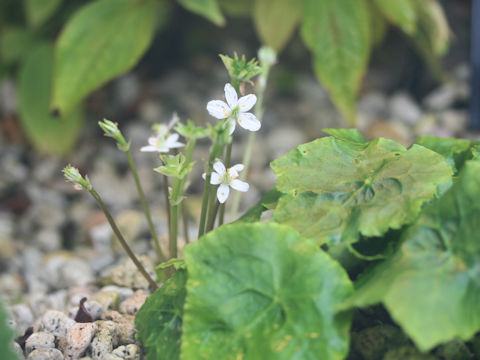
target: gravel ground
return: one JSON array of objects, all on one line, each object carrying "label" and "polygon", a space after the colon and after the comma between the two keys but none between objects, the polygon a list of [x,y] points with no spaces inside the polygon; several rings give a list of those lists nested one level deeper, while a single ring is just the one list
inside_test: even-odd
[{"label": "gravel ground", "polygon": [[[0,139],[0,272],[0,297],[6,303],[11,325],[18,336],[32,333],[21,345],[14,343],[22,359],[142,359],[142,346],[135,340],[134,315],[149,293],[148,285],[116,244],[105,218],[87,194],[75,190],[62,179],[61,170],[68,162],[87,172],[97,190],[111,209],[135,252],[140,255],[146,267],[153,275],[154,259],[147,225],[141,212],[134,184],[122,153],[92,125],[97,120],[92,114],[90,124],[74,152],[65,159],[37,154],[20,142],[12,142],[2,135]],[[167,247],[166,221],[160,176],[151,169],[158,166],[158,159],[152,154],[137,152],[145,144],[154,122],[168,120],[175,109],[181,117],[190,116],[198,122],[208,119],[205,108],[208,99],[221,99],[226,72],[219,66],[212,66],[212,79],[207,82],[194,73],[173,71],[154,82],[142,85],[135,74],[129,74],[114,82],[106,92],[97,92],[96,97],[107,97],[113,112],[102,105],[91,113],[117,113],[121,128],[132,141],[132,148],[165,251]],[[477,134],[467,133],[469,86],[467,65],[462,65],[452,70],[452,81],[436,88],[419,103],[406,92],[384,93],[370,90],[361,94],[358,105],[358,128],[369,138],[384,136],[408,145],[419,135],[430,135],[479,138]],[[265,119],[255,147],[252,168],[248,180],[252,188],[243,198],[243,208],[252,204],[274,184],[275,178],[267,163],[301,144],[322,135],[321,128],[344,126],[340,117],[329,101],[326,93],[309,74],[299,74],[293,84],[292,97],[272,92],[267,92]],[[196,155],[198,159],[189,193],[189,214],[192,219],[197,218],[200,210],[201,158],[207,157],[208,143],[201,143]],[[0,86],[3,122],[14,110],[13,84],[7,81]],[[237,129],[232,162],[239,162],[246,139],[245,133]],[[196,231],[193,221],[189,232],[192,239]]]}]

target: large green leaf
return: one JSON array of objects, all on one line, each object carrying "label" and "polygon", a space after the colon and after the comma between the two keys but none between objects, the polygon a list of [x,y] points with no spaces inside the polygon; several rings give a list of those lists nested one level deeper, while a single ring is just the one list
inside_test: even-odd
[{"label": "large green leaf", "polygon": [[283,48],[291,37],[299,22],[302,14],[302,1],[294,0],[257,0],[254,7],[253,16],[254,23],[261,40],[263,44],[270,46],[278,52]]},{"label": "large green leaf", "polygon": [[444,196],[426,207],[418,221],[405,233],[402,246],[393,258],[382,263],[365,274],[358,282],[355,294],[342,307],[363,306],[383,302],[393,317],[412,338],[420,349],[428,350],[440,343],[456,338],[467,340],[480,330],[480,284],[479,280],[480,258],[480,233],[478,227],[480,213],[480,161],[467,161],[458,180]]},{"label": "large green leaf", "polygon": [[83,112],[78,107],[71,112],[68,116],[63,119],[51,116],[49,107],[52,87],[53,63],[53,49],[51,45],[43,44],[34,49],[24,63],[19,74],[19,85],[18,90],[20,117],[22,125],[28,137],[39,150],[52,153],[63,154],[71,150],[78,136],[82,126],[83,120]]},{"label": "large green leaf", "polygon": [[3,62],[9,64],[23,59],[31,50],[31,48],[35,41],[33,34],[26,29],[21,27],[12,26],[1,29],[3,30],[0,33],[0,57]]},{"label": "large green leaf", "polygon": [[184,302],[185,303],[187,274],[186,270],[178,269],[174,276],[165,282],[163,286],[154,293],[148,297],[146,301],[136,315],[135,322],[135,326],[137,330],[137,337],[142,343],[145,348],[148,359],[156,359],[175,360],[179,359],[182,330],[182,321]]},{"label": "large green leaf", "polygon": [[7,318],[1,302],[0,303],[0,340],[1,358],[4,360],[17,360],[18,358],[12,350],[12,345],[14,334],[11,328],[7,324]]},{"label": "large green leaf", "polygon": [[106,82],[128,70],[135,65],[151,43],[157,21],[162,14],[159,10],[159,5],[164,3],[154,0],[100,0],[87,5],[80,9],[66,25],[57,41],[55,52],[55,70],[52,108],[62,113],[67,113],[90,92]]},{"label": "large green leaf", "polygon": [[445,138],[434,136],[430,136],[422,136],[417,139],[415,143],[430,149],[444,156],[447,162],[452,168],[455,171],[460,170],[466,160],[472,158],[472,147],[477,143],[472,141],[464,139],[449,138]]},{"label": "large green leaf", "polygon": [[273,188],[266,193],[259,202],[249,209],[242,217],[237,220],[239,222],[245,222],[249,223],[259,221],[262,215],[265,211],[274,209],[282,193],[275,188]]},{"label": "large green leaf", "polygon": [[225,19],[222,14],[217,0],[177,0],[182,6],[191,11],[202,16],[203,16],[217,25],[222,26],[225,24]]},{"label": "large green leaf", "polygon": [[415,32],[417,23],[417,13],[415,4],[413,0],[374,0],[376,4],[379,9],[388,20],[394,24],[399,27],[408,34],[412,34]]},{"label": "large green leaf", "polygon": [[313,53],[315,71],[319,79],[329,92],[333,101],[350,123],[355,123],[355,101],[361,79],[366,69],[368,60],[371,42],[369,38],[369,18],[366,5],[364,0],[304,0],[304,12],[301,31],[304,41]]},{"label": "large green leaf", "polygon": [[303,145],[270,164],[278,177],[276,188],[286,194],[280,198],[274,213],[274,221],[294,226],[302,235],[312,238],[318,243],[333,245],[340,243],[352,243],[358,240],[360,235],[369,236],[381,236],[389,229],[396,229],[413,221],[418,215],[423,204],[433,198],[437,191],[437,186],[450,183],[452,171],[442,156],[419,145],[414,145],[408,150],[395,141],[381,138],[367,143],[355,130],[331,132],[337,137],[325,137]]},{"label": "large green leaf", "polygon": [[60,6],[63,0],[24,0],[24,4],[25,12],[27,19],[28,23],[34,28],[38,27],[48,20],[55,12]]},{"label": "large green leaf", "polygon": [[222,227],[208,234],[185,249],[185,257],[189,273],[185,308],[181,358],[185,360],[196,359],[250,360],[343,359],[348,351],[348,332],[350,320],[350,313],[335,314],[336,305],[352,293],[351,283],[343,269],[310,241],[303,238],[291,228],[271,223],[235,224]]}]

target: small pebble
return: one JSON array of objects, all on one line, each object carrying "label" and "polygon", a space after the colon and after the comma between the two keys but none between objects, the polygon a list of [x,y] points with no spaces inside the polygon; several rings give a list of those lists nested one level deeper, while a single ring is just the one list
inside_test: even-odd
[{"label": "small pebble", "polygon": [[96,332],[98,328],[97,324],[93,323],[75,323],[68,331],[65,337],[63,345],[64,349],[64,353],[65,359],[78,359],[84,354]]},{"label": "small pebble", "polygon": [[149,294],[146,291],[142,290],[137,290],[132,297],[129,298],[125,300],[120,304],[119,309],[120,312],[126,314],[135,315],[140,308],[145,302],[145,301]]},{"label": "small pebble", "polygon": [[103,360],[105,355],[111,353],[118,344],[119,340],[119,330],[117,325],[114,321],[109,321],[99,320],[94,323],[98,325],[98,330],[92,341],[90,345],[90,354],[93,360]]},{"label": "small pebble", "polygon": [[116,311],[110,311],[105,314],[105,319],[114,321],[118,327],[119,340],[119,344],[123,345],[132,343],[136,342],[135,333],[136,335],[135,322],[135,315],[121,314]]},{"label": "small pebble", "polygon": [[60,311],[54,310],[49,310],[38,320],[35,327],[35,331],[43,331],[48,332],[54,335],[59,339],[63,338],[66,334],[70,327],[72,327],[75,323],[75,321],[67,316],[66,314]]},{"label": "small pebble", "polygon": [[15,324],[15,328],[17,335],[23,335],[26,329],[32,325],[34,321],[34,317],[32,312],[30,308],[24,304],[17,304],[6,308],[9,314],[13,324]]},{"label": "small pebble", "polygon": [[111,309],[117,309],[119,304],[119,296],[117,292],[113,291],[101,291],[99,292],[94,294],[87,299],[90,301],[96,302],[100,304],[103,310],[103,312],[105,312]]},{"label": "small pebble", "polygon": [[33,351],[37,349],[42,349],[55,348],[55,335],[45,332],[36,332],[29,336],[26,341],[25,346],[25,353],[28,355]]},{"label": "small pebble", "polygon": [[64,360],[64,358],[62,354],[58,349],[52,348],[41,348],[43,349],[38,349],[31,352],[28,357],[27,359],[32,360]]},{"label": "small pebble", "polygon": [[130,344],[128,345],[122,345],[116,348],[112,353],[113,354],[121,358],[121,359],[130,360],[140,360],[140,350],[137,344]]},{"label": "small pebble", "polygon": [[102,291],[115,291],[119,295],[120,301],[123,301],[133,296],[134,292],[131,288],[112,285],[108,285],[108,286],[103,287],[99,290]]}]

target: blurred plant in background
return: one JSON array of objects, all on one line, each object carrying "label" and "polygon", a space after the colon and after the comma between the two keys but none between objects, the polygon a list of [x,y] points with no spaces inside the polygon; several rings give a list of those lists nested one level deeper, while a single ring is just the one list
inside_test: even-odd
[{"label": "blurred plant in background", "polygon": [[82,102],[91,92],[134,67],[151,45],[156,33],[165,29],[170,14],[176,3],[220,26],[226,26],[225,14],[233,17],[250,16],[261,42],[280,53],[299,27],[302,40],[311,52],[313,65],[317,78],[328,91],[333,102],[351,125],[355,126],[355,103],[357,94],[373,48],[381,43],[390,25],[397,27],[410,39],[435,74],[440,77],[438,58],[448,50],[450,31],[443,11],[437,0],[244,0],[105,0],[91,1],[29,0],[17,1],[7,0],[0,3],[0,76],[15,75],[18,82],[18,111],[22,125],[28,137],[38,149],[61,154],[71,149],[82,126]]}]

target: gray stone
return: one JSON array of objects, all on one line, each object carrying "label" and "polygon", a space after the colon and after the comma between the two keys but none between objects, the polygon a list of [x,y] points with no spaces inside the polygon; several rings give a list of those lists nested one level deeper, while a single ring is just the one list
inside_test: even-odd
[{"label": "gray stone", "polygon": [[35,317],[39,317],[44,314],[47,310],[52,309],[64,309],[66,304],[67,290],[59,290],[47,295],[43,292],[35,292],[28,295],[27,301],[31,308],[34,313]]},{"label": "gray stone", "polygon": [[307,141],[307,137],[306,137],[304,132],[297,127],[291,126],[279,126],[275,128],[267,135],[266,140],[267,147],[272,153],[272,157],[275,158],[282,156],[299,145]]},{"label": "gray stone", "polygon": [[105,312],[111,309],[117,309],[119,304],[119,296],[117,292],[113,291],[101,291],[97,293],[96,293],[91,296],[90,295],[89,301],[93,301],[98,303],[101,305],[103,312]]},{"label": "gray stone", "polygon": [[426,107],[432,110],[444,110],[452,106],[455,101],[457,97],[457,92],[454,83],[449,83],[435,89],[429,94],[425,97],[424,102]]},{"label": "gray stone", "polygon": [[120,301],[123,301],[133,296],[134,292],[131,288],[112,285],[108,285],[101,288],[100,291],[114,291],[119,295]]},{"label": "gray stone", "polygon": [[119,330],[117,325],[112,321],[108,321],[100,320],[95,322],[98,326],[98,330],[91,343],[89,348],[90,350],[90,355],[93,360],[102,360],[108,354],[112,352],[114,348],[118,345],[119,337]]},{"label": "gray stone", "polygon": [[0,298],[5,300],[5,302],[9,302],[20,297],[23,291],[23,280],[19,273],[2,273],[0,276]]},{"label": "gray stone", "polygon": [[118,328],[119,340],[119,344],[128,344],[136,342],[135,336],[136,332],[135,325],[135,319],[134,315],[122,314],[116,311],[110,311],[105,314],[105,319],[114,321]]},{"label": "gray stone", "polygon": [[25,353],[28,355],[33,351],[37,349],[46,348],[46,349],[51,348],[55,348],[55,337],[53,334],[45,332],[36,332],[27,338],[25,345]]},{"label": "gray stone", "polygon": [[143,290],[137,290],[132,297],[129,298],[120,303],[119,310],[122,313],[133,315],[135,315],[140,308],[145,302],[145,301],[148,296],[150,294]]},{"label": "gray stone", "polygon": [[95,279],[92,270],[86,261],[77,257],[70,253],[64,252],[60,252],[47,255],[42,275],[46,282],[54,289],[62,289],[74,286],[84,286],[90,283],[93,283]]},{"label": "gray stone", "polygon": [[468,112],[464,110],[445,110],[438,115],[439,121],[442,127],[443,127],[455,136],[461,135],[465,130],[467,126],[468,120]]},{"label": "gray stone", "polygon": [[122,345],[113,350],[112,354],[122,359],[129,360],[140,360],[141,354],[140,348],[135,344],[131,344],[127,345]]},{"label": "gray stone", "polygon": [[[112,282],[117,285],[131,288],[136,289],[148,289],[149,285],[147,281],[143,276],[138,270],[133,262],[129,258],[125,258],[124,262],[110,271],[109,277]],[[137,256],[138,258],[152,278],[155,279],[156,277],[154,270],[154,266],[151,259],[146,256]]]},{"label": "gray stone", "polygon": [[359,99],[357,107],[358,115],[361,115],[367,117],[370,123],[385,118],[388,112],[388,101],[386,97],[383,93],[379,92],[370,92]]},{"label": "gray stone", "polygon": [[[93,319],[94,320],[98,320],[102,318],[105,311],[100,303],[96,301],[86,301],[83,305],[85,309]],[[71,307],[69,309],[68,313],[71,318],[75,318],[79,310],[79,306],[77,303],[77,306]]]},{"label": "gray stone", "polygon": [[394,119],[398,120],[405,123],[409,125],[414,125],[419,119],[421,115],[421,111],[419,107],[411,97],[408,93],[399,92],[392,96],[389,102],[390,116]]},{"label": "gray stone", "polygon": [[27,359],[32,360],[64,360],[64,358],[62,354],[58,349],[52,348],[41,348],[43,349],[38,349],[31,352],[29,355]]},{"label": "gray stone", "polygon": [[30,308],[24,304],[18,304],[7,307],[7,311],[11,320],[13,320],[12,324],[15,324],[15,328],[17,335],[23,335],[26,329],[31,326],[34,322],[34,317],[32,312]]},{"label": "gray stone", "polygon": [[24,360],[25,358],[24,352],[20,345],[16,342],[15,341],[11,344],[13,344],[13,350],[14,352],[17,356],[18,360]]},{"label": "gray stone", "polygon": [[61,238],[58,230],[50,228],[45,228],[37,232],[35,238],[35,244],[43,251],[47,252],[51,252],[57,250],[61,248]]},{"label": "gray stone", "polygon": [[63,346],[63,352],[66,359],[79,359],[83,355],[90,344],[98,328],[98,325],[94,323],[75,323],[68,331],[64,339]]},{"label": "gray stone", "polygon": [[44,331],[50,333],[54,335],[59,339],[63,338],[66,334],[69,328],[75,324],[75,321],[67,316],[66,314],[60,311],[54,310],[49,310],[37,321],[34,327],[34,331]]}]

